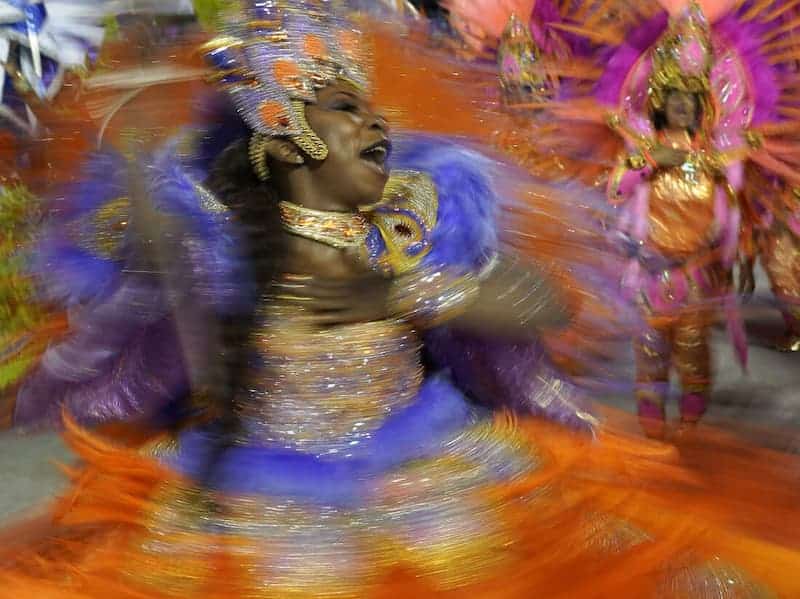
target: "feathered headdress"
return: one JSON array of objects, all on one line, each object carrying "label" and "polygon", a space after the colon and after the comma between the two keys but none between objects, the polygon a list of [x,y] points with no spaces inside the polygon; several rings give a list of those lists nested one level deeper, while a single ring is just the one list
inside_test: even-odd
[{"label": "feathered headdress", "polygon": [[525,101],[542,100],[551,96],[552,86],[541,63],[542,53],[532,36],[529,27],[514,15],[512,15],[503,33],[498,50],[498,61],[500,81],[506,97],[510,100]]},{"label": "feathered headdress", "polygon": [[711,90],[712,51],[709,26],[699,5],[692,1],[681,16],[671,22],[669,28],[653,52],[653,70],[650,78],[648,94],[651,109],[658,110],[663,109],[668,91],[674,90],[707,96]]},{"label": "feathered headdress", "polygon": [[305,117],[305,104],[315,102],[317,90],[337,80],[346,80],[361,89],[367,88],[367,77],[363,65],[358,31],[339,14],[332,0],[242,0],[233,2],[221,20],[220,35],[204,46],[206,58],[217,71],[215,78],[219,85],[229,93],[239,113],[255,134],[254,139],[277,136],[289,137],[310,157],[321,160],[327,156],[327,147],[310,128]]}]

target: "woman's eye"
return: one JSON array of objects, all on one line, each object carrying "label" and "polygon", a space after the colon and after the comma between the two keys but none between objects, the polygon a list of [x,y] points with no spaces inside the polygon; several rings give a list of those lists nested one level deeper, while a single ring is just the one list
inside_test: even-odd
[{"label": "woman's eye", "polygon": [[338,102],[334,104],[334,110],[350,112],[355,112],[358,108],[356,104],[351,102],[343,101],[345,102]]}]

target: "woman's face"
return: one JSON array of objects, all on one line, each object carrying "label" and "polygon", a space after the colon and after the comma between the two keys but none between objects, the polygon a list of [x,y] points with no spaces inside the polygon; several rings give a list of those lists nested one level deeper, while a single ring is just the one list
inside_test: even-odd
[{"label": "woman's face", "polygon": [[317,103],[306,106],[306,115],[309,125],[327,146],[329,152],[326,159],[318,163],[311,163],[310,168],[317,183],[330,191],[330,197],[340,204],[351,208],[376,203],[380,198],[389,175],[387,162],[391,149],[387,124],[383,117],[377,114],[369,102],[351,85],[342,82],[329,85],[317,92]]},{"label": "woman's face", "polygon": [[672,90],[667,95],[665,107],[665,115],[668,127],[672,129],[687,129],[695,127],[697,123],[698,110],[697,101],[694,95],[676,90]]}]

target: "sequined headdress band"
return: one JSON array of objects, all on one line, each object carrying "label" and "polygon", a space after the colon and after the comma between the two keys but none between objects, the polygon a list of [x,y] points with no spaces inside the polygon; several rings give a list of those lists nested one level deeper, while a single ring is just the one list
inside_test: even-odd
[{"label": "sequined headdress band", "polygon": [[316,91],[338,80],[345,80],[360,89],[366,89],[367,81],[358,33],[350,22],[340,15],[333,0],[239,0],[230,3],[218,36],[205,45],[202,51],[215,71],[215,82],[230,95],[238,111],[256,137],[250,147],[254,168],[260,177],[268,176],[266,160],[255,152],[265,149],[259,139],[279,136],[291,138],[303,152],[312,158],[322,161],[327,155],[327,147],[309,126],[305,116],[305,104],[316,102]]}]

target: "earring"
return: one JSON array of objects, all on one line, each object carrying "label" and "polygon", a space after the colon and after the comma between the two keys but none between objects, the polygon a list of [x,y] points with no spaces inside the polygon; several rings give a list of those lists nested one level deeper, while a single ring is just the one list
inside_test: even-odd
[{"label": "earring", "polygon": [[305,114],[305,102],[301,100],[292,100],[292,108],[301,130],[300,134],[291,136],[292,139],[299,148],[313,159],[321,161],[328,157],[328,149],[325,144],[311,128],[307,121]]},{"label": "earring", "polygon": [[249,156],[251,164],[259,180],[263,181],[267,181],[271,175],[267,163],[266,144],[269,138],[261,133],[256,133],[251,136],[249,144]]}]

